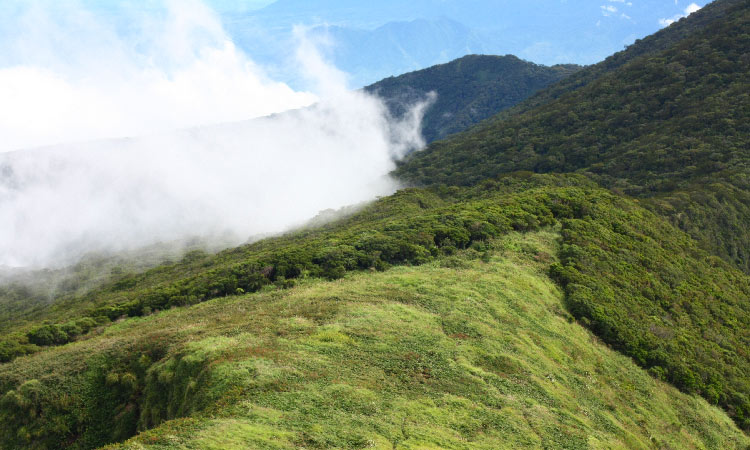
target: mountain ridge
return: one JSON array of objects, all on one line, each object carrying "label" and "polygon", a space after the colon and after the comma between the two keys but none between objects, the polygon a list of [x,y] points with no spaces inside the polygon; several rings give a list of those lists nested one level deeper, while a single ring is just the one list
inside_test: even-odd
[{"label": "mountain ridge", "polygon": [[[425,151],[413,154],[395,173],[416,183],[474,183],[484,178],[516,170],[564,172],[584,171],[605,185],[642,198],[654,198],[654,208],[672,214],[673,221],[692,233],[705,247],[746,271],[750,271],[750,244],[739,223],[749,220],[747,172],[749,137],[747,118],[750,60],[747,54],[748,1],[731,0],[726,2],[715,2],[645,41],[603,63],[585,69],[467,132],[433,145]],[[685,205],[679,192],[691,193],[697,189],[707,194],[702,207],[681,211],[679,205]],[[731,204],[724,210],[704,206],[727,201]],[[702,232],[698,224],[712,227]],[[693,30],[689,37],[679,40],[689,30]],[[735,225],[718,227],[722,222]]]},{"label": "mountain ridge", "polygon": [[750,0],[719,0],[602,64],[586,68],[485,121],[411,155],[395,173],[416,184],[337,220],[212,254],[197,252],[142,272],[115,273],[94,287],[58,300],[36,320],[11,327],[0,345],[0,412],[0,446],[10,448],[94,448],[111,443],[110,449],[257,448],[747,448],[750,420],[750,276],[743,271],[750,207],[749,96]]},{"label": "mountain ridge", "polygon": [[[474,448],[587,446],[586,442],[621,442],[621,447],[646,448],[655,445],[743,448],[749,441],[715,409],[653,379],[635,365],[599,343],[568,314],[562,293],[553,281],[602,251],[617,256],[617,248],[569,250],[580,224],[619,228],[617,232],[656,233],[679,247],[690,241],[630,200],[612,195],[580,177],[514,177],[472,190],[406,190],[340,222],[221,253],[187,258],[173,268],[152,269],[146,278],[106,288],[133,299],[112,317],[129,310],[130,319],[98,324],[83,338],[0,366],[0,428],[4,446],[52,447],[64,440],[76,448],[89,448],[141,434],[117,448],[183,448],[190,442],[250,448],[310,446],[411,445],[454,447],[461,441]],[[401,436],[402,422],[383,419],[400,413],[406,395],[422,399],[412,408],[439,408],[470,415],[458,421],[415,416]],[[192,307],[180,307],[180,286],[169,286],[175,272],[187,276],[187,267],[195,267],[197,278],[185,285],[207,290],[208,297]],[[277,255],[271,266],[258,265],[258,278],[253,278],[252,259],[269,251]],[[171,291],[172,310],[159,305],[163,294]],[[205,273],[206,264],[228,264],[225,268]],[[529,425],[521,417],[540,417]],[[559,261],[562,271],[547,271]],[[219,433],[233,422],[230,435]],[[257,291],[249,296],[234,288]],[[669,257],[692,260],[689,254]]]},{"label": "mountain ridge", "polygon": [[549,67],[524,61],[515,56],[468,55],[452,62],[382,80],[364,88],[365,91],[383,98],[394,117],[402,117],[411,105],[423,100],[433,91],[438,95],[435,103],[426,111],[422,124],[422,132],[427,144],[465,129],[521,102],[538,91],[580,70],[580,65],[558,65]]}]

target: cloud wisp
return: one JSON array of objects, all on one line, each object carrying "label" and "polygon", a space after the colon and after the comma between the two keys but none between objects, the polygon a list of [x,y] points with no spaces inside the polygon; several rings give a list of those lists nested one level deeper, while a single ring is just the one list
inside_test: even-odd
[{"label": "cloud wisp", "polygon": [[163,10],[154,10],[155,17],[134,16],[118,18],[123,24],[110,23],[115,20],[104,13],[97,14],[81,8],[55,6],[51,1],[31,1],[15,18],[6,18],[0,38],[0,117],[1,151],[92,139],[135,136],[199,125],[251,118],[309,105],[317,99],[312,93],[294,91],[284,84],[267,79],[259,68],[231,42],[214,12],[197,1],[168,2]]},{"label": "cloud wisp", "polygon": [[[89,251],[120,250],[193,236],[229,233],[241,241],[252,235],[282,231],[315,215],[320,210],[358,203],[393,192],[398,186],[388,175],[398,157],[422,144],[419,126],[425,104],[415,105],[412,114],[396,122],[379,99],[346,89],[345,76],[327,63],[300,31],[299,69],[310,82],[311,92],[298,92],[271,80],[228,40],[215,14],[198,2],[169,3],[159,21],[142,19],[125,36],[84,9],[66,9],[54,17],[37,5],[24,11],[24,17],[42,18],[56,34],[84,33],[89,39],[42,40],[26,27],[12,41],[17,60],[0,64],[0,87],[10,80],[16,89],[0,93],[12,100],[0,106],[0,132],[12,137],[1,150],[39,146],[48,147],[0,153],[0,266],[48,266],[69,263]],[[101,41],[113,50],[103,52]]]},{"label": "cloud wisp", "polygon": [[684,10],[682,14],[678,14],[670,18],[665,18],[659,19],[659,23],[662,27],[666,27],[676,22],[682,18],[684,18],[697,11],[702,7],[695,3],[690,3]]}]

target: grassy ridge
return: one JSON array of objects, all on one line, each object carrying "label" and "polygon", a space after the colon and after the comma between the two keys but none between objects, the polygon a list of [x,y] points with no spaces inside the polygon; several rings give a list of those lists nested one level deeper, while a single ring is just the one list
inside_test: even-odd
[{"label": "grassy ridge", "polygon": [[[555,312],[567,321],[575,318],[657,377],[724,407],[740,426],[747,427],[750,365],[746,300],[750,289],[747,276],[701,251],[690,238],[634,201],[591,186],[584,178],[521,174],[466,189],[407,190],[378,202],[351,217],[324,227],[273,239],[214,255],[200,255],[141,274],[134,285],[116,282],[91,294],[100,300],[92,307],[87,296],[77,300],[79,311],[136,311],[143,319],[116,319],[115,323],[98,327],[61,347],[42,347],[43,351],[0,367],[0,417],[5,428],[0,434],[14,442],[68,442],[81,448],[126,438],[139,429],[147,429],[173,418],[189,415],[217,404],[228,406],[226,397],[246,392],[222,376],[217,379],[209,368],[234,355],[230,349],[246,344],[232,339],[252,325],[283,338],[274,311],[230,309],[221,314],[214,331],[205,330],[203,305],[235,304],[236,298],[286,298],[281,288],[316,285],[327,291],[333,286],[315,280],[340,278],[351,272],[364,270],[361,283],[394,265],[422,265],[434,261],[458,269],[489,261],[498,248],[511,248],[510,256],[532,255],[534,270],[551,274],[565,289],[565,303]],[[150,323],[164,292],[182,296],[181,289],[211,293],[218,286],[225,290],[198,300],[198,304],[157,314],[160,325],[151,332],[118,334],[134,324]],[[341,311],[342,296],[306,301],[300,296],[295,311],[301,308],[320,325]],[[235,287],[247,267],[259,269],[265,278],[258,287],[261,297],[246,297]],[[489,333],[477,325],[466,325],[464,315],[444,319],[459,341],[474,339]],[[534,233],[556,226],[561,232],[560,261],[548,240],[525,245],[521,233]],[[254,330],[242,338],[254,342],[251,348],[237,357],[275,355],[278,341],[257,338]],[[354,348],[345,356],[366,365],[389,364],[390,351],[380,355],[359,352],[363,349]],[[194,342],[215,335],[216,351],[200,347],[173,347],[175,343]],[[531,308],[539,290],[526,283],[510,284],[502,282],[510,290],[535,292],[525,297]],[[421,284],[425,303],[445,287],[436,277],[435,285]],[[382,299],[405,303],[396,289]],[[463,376],[451,382],[454,390],[472,379]],[[482,279],[466,273],[465,289]],[[338,380],[346,384],[359,375],[345,372]],[[343,339],[335,329],[322,341]],[[515,236],[515,243],[496,244],[504,236]],[[304,367],[304,360],[295,360],[284,367]],[[294,383],[303,383],[312,374],[304,372]],[[262,369],[243,366],[238,370],[253,373]],[[519,333],[533,325],[518,322]],[[557,349],[536,356],[550,359]],[[684,417],[673,422],[687,426]],[[555,334],[550,343],[563,338]],[[370,320],[364,311],[359,318]]]},{"label": "grassy ridge", "polygon": [[[553,230],[525,234],[513,233],[491,243],[491,257],[482,262],[480,254],[470,249],[419,267],[398,267],[382,273],[352,275],[333,282],[307,280],[295,288],[213,300],[196,306],[123,321],[90,340],[52,349],[0,367],[0,381],[27,379],[15,392],[27,396],[29,416],[42,417],[24,430],[32,440],[40,429],[61,430],[65,423],[54,419],[66,408],[99,421],[97,427],[87,426],[89,440],[68,441],[85,448],[106,432],[117,433],[127,425],[135,428],[157,427],[116,448],[398,448],[714,448],[744,448],[750,443],[719,410],[653,379],[627,359],[606,348],[565,313],[562,293],[546,273],[560,245],[560,234]],[[80,395],[106,390],[111,396],[96,395],[101,404],[77,404]],[[6,427],[20,417],[5,415],[1,423]],[[36,437],[35,448],[45,448],[43,439]],[[0,436],[15,436],[4,429]]]},{"label": "grassy ridge", "polygon": [[[23,324],[0,343],[0,359],[7,361],[18,355],[37,351],[39,346],[60,345],[75,339],[93,325],[79,322],[84,319],[101,324],[126,316],[142,316],[161,309],[195,304],[212,298],[256,291],[268,285],[287,287],[306,277],[338,278],[350,270],[383,270],[395,264],[421,264],[443,253],[447,253],[476,244],[481,247],[482,240],[513,230],[529,230],[553,223],[555,206],[547,204],[549,199],[532,195],[506,196],[496,205],[484,200],[473,203],[462,193],[465,203],[456,204],[453,197],[459,192],[448,189],[443,192],[411,189],[382,200],[349,218],[321,228],[303,231],[210,255],[195,252],[189,254],[178,263],[161,266],[138,275],[119,277],[84,295],[63,297],[39,314],[38,320],[53,319],[57,322],[41,326]],[[550,177],[541,183],[579,184],[583,181],[574,177],[557,179]],[[508,193],[523,187],[510,185]]]}]

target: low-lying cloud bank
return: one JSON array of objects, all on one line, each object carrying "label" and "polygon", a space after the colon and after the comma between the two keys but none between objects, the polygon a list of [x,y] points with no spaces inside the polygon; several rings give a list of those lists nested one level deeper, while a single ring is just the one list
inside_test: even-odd
[{"label": "low-lying cloud bank", "polygon": [[[379,99],[346,89],[346,76],[327,64],[301,31],[298,58],[300,70],[310,82],[310,92],[296,92],[284,84],[269,80],[250,58],[235,48],[211,11],[198,2],[167,2],[159,18],[130,18],[126,29],[80,7],[61,7],[41,0],[19,10],[16,31],[0,36],[0,48],[5,56],[0,64],[0,133],[3,137],[0,158],[0,266],[47,266],[67,263],[89,251],[118,250],[199,235],[231,232],[240,241],[254,234],[282,231],[315,215],[320,210],[362,202],[395,191],[396,183],[388,177],[396,159],[422,144],[419,126],[425,104],[415,106],[412,115],[395,122]],[[8,152],[41,145],[47,148]],[[256,117],[299,108],[264,118]]]}]

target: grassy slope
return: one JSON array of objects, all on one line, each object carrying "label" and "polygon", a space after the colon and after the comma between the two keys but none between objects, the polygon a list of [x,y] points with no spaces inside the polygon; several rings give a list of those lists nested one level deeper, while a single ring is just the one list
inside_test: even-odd
[{"label": "grassy slope", "polygon": [[[561,226],[563,243],[560,263],[546,262],[550,272],[565,289],[567,310],[605,341],[662,380],[668,381],[688,393],[700,394],[714,404],[724,407],[743,429],[750,429],[750,357],[746,350],[750,344],[750,328],[747,299],[750,294],[750,278],[697,248],[694,242],[663,219],[643,209],[638,203],[594,187],[582,177],[529,176],[521,174],[485,183],[473,189],[408,190],[379,201],[351,217],[316,230],[308,230],[220,253],[154,269],[137,278],[135,285],[109,286],[73,303],[73,310],[114,312],[113,320],[124,313],[145,317],[155,311],[184,304],[183,299],[193,299],[188,305],[242,292],[236,288],[265,290],[286,287],[318,277],[339,278],[351,270],[384,270],[391,265],[418,265],[469,247],[480,256],[487,253],[487,241],[514,231],[537,231],[548,226]],[[72,403],[59,405],[53,388],[49,398],[37,393],[37,386],[17,399],[18,388],[34,376],[0,378],[0,392],[15,391],[8,403],[0,403],[0,413],[10,434],[28,426],[39,428],[39,437],[67,435],[77,438],[94,432],[91,417],[105,417],[102,423],[118,422],[120,426],[103,425],[95,443],[130,436],[139,420],[132,405],[141,402],[152,362],[163,361],[165,349],[154,339],[155,348],[115,353],[102,361],[108,372],[117,365],[124,366],[125,382],[116,377],[111,382],[121,387],[116,401],[72,395],[65,402],[99,402],[95,409],[78,415],[66,412]],[[17,418],[22,404],[53,409],[51,416],[65,418],[60,430],[45,429],[41,415],[27,423]],[[109,394],[100,373],[94,384],[106,398]],[[105,325],[72,340],[85,340],[107,329]],[[140,427],[149,427],[159,420],[142,422]],[[138,351],[150,355],[141,362]]]},{"label": "grassy slope", "polygon": [[[191,413],[193,417],[168,421],[116,448],[366,448],[540,448],[745,448],[750,442],[721,411],[651,378],[627,359],[604,346],[564,311],[562,292],[545,273],[561,242],[557,231],[549,230],[526,234],[512,233],[494,243],[490,262],[483,262],[471,251],[418,267],[398,267],[382,273],[352,275],[335,282],[307,281],[296,288],[223,299],[115,324],[99,336],[18,360],[0,369],[0,378],[39,379],[43,385],[57,386],[56,396],[82,388],[104,356],[112,362],[116,353],[139,359],[159,353],[160,362],[150,365],[140,400],[129,407],[143,426]],[[110,391],[119,392],[128,382],[126,365],[108,368],[101,376]],[[127,415],[128,407],[113,411],[121,419]]]}]

